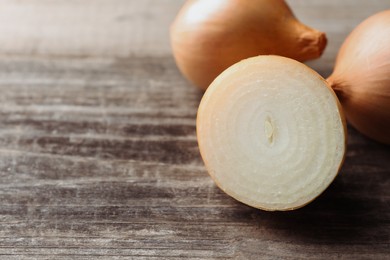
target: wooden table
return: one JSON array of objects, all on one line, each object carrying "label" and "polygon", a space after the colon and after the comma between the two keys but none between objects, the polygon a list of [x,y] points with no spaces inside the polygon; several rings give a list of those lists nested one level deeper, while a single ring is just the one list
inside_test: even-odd
[{"label": "wooden table", "polygon": [[[217,188],[209,177],[200,158],[195,135],[195,116],[202,94],[183,79],[179,73],[171,56],[168,38],[168,26],[183,2],[170,0],[129,1],[123,0],[47,1],[39,0],[21,1],[5,0],[0,3],[0,174],[0,259],[121,259],[137,257],[162,259],[171,257],[202,258],[273,259],[306,258],[381,259],[390,258],[390,148],[367,139],[349,127],[348,153],[342,171],[330,188],[314,202],[299,210],[281,213],[265,212],[248,207],[230,198]],[[388,0],[326,0],[322,1],[290,0],[290,4],[301,21],[327,32],[330,43],[324,57],[308,64],[325,76],[330,74],[338,47],[351,29],[368,15],[390,7]]]}]

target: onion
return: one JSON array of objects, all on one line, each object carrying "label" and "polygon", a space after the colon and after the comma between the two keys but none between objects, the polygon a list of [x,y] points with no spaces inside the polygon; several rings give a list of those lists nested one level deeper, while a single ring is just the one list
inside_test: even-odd
[{"label": "onion", "polygon": [[342,164],[346,147],[346,125],[339,102],[335,94],[324,79],[305,65],[292,59],[276,56],[258,56],[240,62],[230,67],[214,80],[203,97],[198,111],[197,124],[197,136],[201,154],[210,175],[221,189],[234,198],[250,206],[266,210],[290,210],[304,206],[322,193],[334,179]]},{"label": "onion", "polygon": [[233,64],[243,59],[263,54],[274,54],[289,57],[301,61],[317,58],[321,55],[326,45],[326,39],[325,34],[304,25],[297,20],[288,6],[283,0],[189,0],[182,8],[171,27],[171,42],[177,65],[186,78],[202,89],[206,89],[216,76]]},{"label": "onion", "polygon": [[390,9],[376,14],[363,21],[348,37],[343,44],[338,54],[334,71],[333,73],[327,80],[335,91],[339,97],[346,114],[347,119],[354,127],[367,136],[375,140],[388,144],[390,144]]}]

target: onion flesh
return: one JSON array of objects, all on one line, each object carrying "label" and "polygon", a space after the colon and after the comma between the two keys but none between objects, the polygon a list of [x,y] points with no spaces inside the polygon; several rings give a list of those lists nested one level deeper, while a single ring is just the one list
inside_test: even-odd
[{"label": "onion flesh", "polygon": [[250,206],[270,211],[295,209],[305,205],[321,194],[330,184],[337,174],[344,159],[346,135],[345,121],[337,97],[322,77],[306,66],[294,60],[277,56],[258,56],[240,62],[232,66],[217,77],[207,90],[199,107],[197,121],[197,136],[201,154],[209,173],[219,187],[230,196]]}]

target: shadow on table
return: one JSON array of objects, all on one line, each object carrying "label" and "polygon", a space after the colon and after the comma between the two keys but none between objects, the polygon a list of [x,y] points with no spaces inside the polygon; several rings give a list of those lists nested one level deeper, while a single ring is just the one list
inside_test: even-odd
[{"label": "shadow on table", "polygon": [[[266,229],[270,232],[278,232],[278,238],[297,242],[337,244],[342,243],[364,244],[368,241],[376,241],[376,243],[388,243],[389,232],[386,228],[389,218],[389,204],[387,199],[390,194],[389,180],[390,172],[390,147],[376,143],[357,137],[358,141],[350,144],[346,160],[342,169],[337,178],[323,194],[310,204],[298,210],[286,212],[265,212],[257,209],[247,208],[249,216],[245,216],[259,229]],[[256,237],[256,233],[251,235]]]}]

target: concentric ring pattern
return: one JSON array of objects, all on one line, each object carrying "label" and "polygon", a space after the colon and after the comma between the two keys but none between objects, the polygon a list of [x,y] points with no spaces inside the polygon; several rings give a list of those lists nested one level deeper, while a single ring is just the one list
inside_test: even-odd
[{"label": "concentric ring pattern", "polygon": [[199,145],[202,157],[211,176],[222,190],[238,200],[251,206],[268,210],[286,210],[298,208],[307,204],[324,191],[336,176],[342,163],[345,151],[345,124],[337,98],[321,77],[303,64],[290,59],[274,56],[260,56],[245,60],[233,66],[220,75],[207,90],[199,108],[197,122],[197,132]]}]

